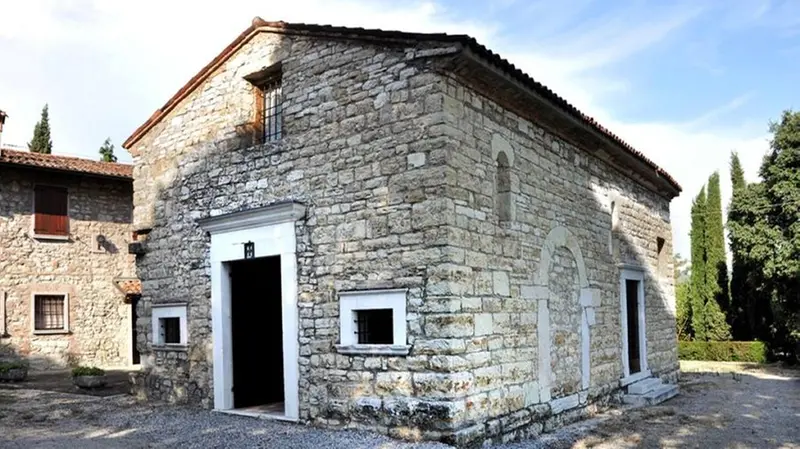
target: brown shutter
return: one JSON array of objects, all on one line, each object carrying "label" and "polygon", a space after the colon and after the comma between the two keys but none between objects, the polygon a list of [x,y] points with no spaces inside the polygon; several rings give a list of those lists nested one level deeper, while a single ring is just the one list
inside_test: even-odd
[{"label": "brown shutter", "polygon": [[35,209],[34,232],[36,234],[46,235],[67,236],[69,232],[68,205],[68,194],[67,189],[58,187],[44,186],[36,186],[35,191]]}]

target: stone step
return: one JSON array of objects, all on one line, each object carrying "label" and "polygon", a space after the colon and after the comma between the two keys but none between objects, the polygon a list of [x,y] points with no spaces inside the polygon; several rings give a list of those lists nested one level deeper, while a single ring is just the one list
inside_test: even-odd
[{"label": "stone step", "polygon": [[643,395],[648,405],[656,405],[666,401],[678,395],[679,391],[678,385],[672,384],[664,384],[656,389],[644,395]]},{"label": "stone step", "polygon": [[622,400],[624,404],[636,406],[654,405],[659,404],[675,396],[679,393],[679,389],[677,385],[669,384],[663,384],[655,389],[645,394],[629,394],[623,395]]},{"label": "stone step", "polygon": [[662,385],[661,379],[651,377],[634,383],[629,385],[627,389],[628,394],[635,394],[640,395],[648,393],[652,391]]}]

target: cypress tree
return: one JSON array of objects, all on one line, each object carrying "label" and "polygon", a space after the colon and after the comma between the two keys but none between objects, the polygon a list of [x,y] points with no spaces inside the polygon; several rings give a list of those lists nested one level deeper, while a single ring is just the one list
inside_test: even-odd
[{"label": "cypress tree", "polygon": [[32,141],[28,145],[29,151],[34,152],[48,154],[52,153],[52,143],[50,131],[48,106],[46,103],[42,110],[40,121],[35,124]]},{"label": "cypress tree", "polygon": [[703,187],[693,202],[691,210],[691,228],[690,232],[691,248],[691,270],[689,292],[690,297],[689,304],[692,330],[695,340],[707,340],[707,332],[705,314],[706,290],[706,235],[705,231],[706,205],[705,187]]},{"label": "cypress tree", "polygon": [[725,242],[722,215],[719,172],[715,172],[709,177],[707,189],[705,226],[706,274],[707,294],[705,315],[707,336],[709,340],[725,340],[730,339],[730,329],[726,319],[726,313],[730,305],[727,263],[725,252]]},{"label": "cypress tree", "polygon": [[753,312],[749,303],[751,296],[747,286],[747,270],[745,262],[739,252],[734,249],[739,239],[739,229],[735,224],[737,218],[734,212],[737,203],[742,200],[743,191],[747,186],[744,176],[744,172],[737,152],[732,152],[730,162],[731,182],[733,191],[728,216],[728,231],[731,242],[732,260],[732,270],[730,286],[730,296],[731,302],[728,311],[728,321],[731,325],[732,337],[737,340],[752,340],[755,336],[747,316]]}]

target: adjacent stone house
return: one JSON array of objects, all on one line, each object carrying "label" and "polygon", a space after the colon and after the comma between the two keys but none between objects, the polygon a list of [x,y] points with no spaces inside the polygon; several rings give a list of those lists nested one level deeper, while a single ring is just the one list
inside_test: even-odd
[{"label": "adjacent stone house", "polygon": [[657,386],[658,400],[675,392],[659,384],[676,381],[677,364],[669,204],[681,188],[666,172],[561,98],[468,36],[407,33],[256,20],[124,142],[134,157],[134,227],[143,238],[137,244],[137,270],[143,286],[137,327],[146,340],[138,389],[143,396],[201,404],[211,408],[330,426],[367,427],[405,438],[439,439],[464,445],[533,435],[586,415],[621,395],[634,382],[641,394]]},{"label": "adjacent stone house", "polygon": [[128,254],[127,243],[132,237],[132,169],[130,165],[98,162],[77,158],[2,149],[0,153],[0,358],[24,358],[36,369],[62,368],[74,364],[121,366],[136,362],[131,301],[138,297],[138,281],[134,280],[134,257]]}]

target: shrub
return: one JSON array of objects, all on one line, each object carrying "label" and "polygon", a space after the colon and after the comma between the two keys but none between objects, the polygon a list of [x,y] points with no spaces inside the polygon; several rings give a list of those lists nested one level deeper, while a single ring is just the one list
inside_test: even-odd
[{"label": "shrub", "polygon": [[765,342],[755,341],[679,341],[678,352],[679,359],[684,360],[721,361],[728,361],[762,363],[767,362],[767,348]]},{"label": "shrub", "polygon": [[72,369],[72,377],[87,376],[100,376],[105,375],[105,371],[97,367],[81,366]]},{"label": "shrub", "polygon": [[18,361],[12,362],[0,362],[0,373],[5,373],[13,369],[22,369],[27,368],[26,364],[22,362]]}]

